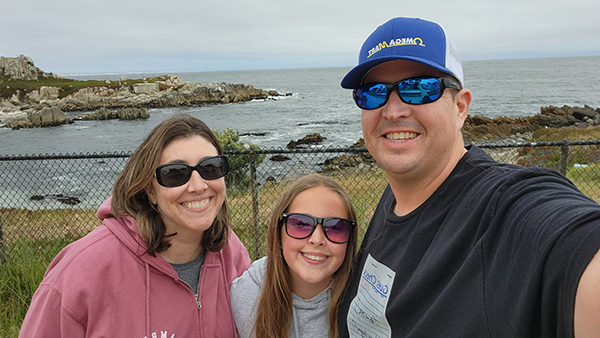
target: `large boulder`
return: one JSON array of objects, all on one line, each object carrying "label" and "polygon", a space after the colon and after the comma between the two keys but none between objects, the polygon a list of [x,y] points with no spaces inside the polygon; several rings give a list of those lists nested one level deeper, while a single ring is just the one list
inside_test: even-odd
[{"label": "large boulder", "polygon": [[40,110],[29,110],[26,117],[21,116],[13,119],[6,124],[6,127],[14,129],[25,128],[40,127],[55,126],[70,123],[70,120],[65,115],[59,107],[47,107]]},{"label": "large boulder", "polygon": [[144,119],[149,118],[149,113],[147,108],[124,108],[122,109],[117,109],[116,113],[119,119],[126,120],[130,120],[142,118]]},{"label": "large boulder", "polygon": [[34,90],[26,94],[24,99],[22,103],[27,103],[35,105],[40,103],[44,104],[45,103],[52,104],[57,103],[60,92],[60,88],[56,87],[42,86],[38,90]]},{"label": "large boulder", "polygon": [[114,112],[106,108],[101,108],[91,114],[76,117],[74,120],[101,120],[116,119],[129,120],[141,118],[149,118],[149,113],[147,108],[124,108],[118,109]]},{"label": "large boulder", "polygon": [[300,147],[304,145],[318,144],[322,142],[325,138],[323,137],[318,133],[313,133],[313,134],[305,136],[305,137],[296,141],[292,140],[287,144],[287,148],[290,149],[295,149]]},{"label": "large boulder", "polygon": [[71,121],[66,117],[64,113],[60,108],[56,107],[51,108],[44,108],[38,111],[32,111],[28,113],[28,117],[32,122],[34,127],[40,127],[53,126],[65,124]]},{"label": "large boulder", "polygon": [[469,115],[465,121],[462,130],[466,143],[476,140],[486,140],[513,135],[518,133],[523,134],[538,129],[541,125],[531,122],[528,117],[512,119],[504,116],[492,119],[478,115]]},{"label": "large boulder", "polygon": [[159,84],[155,82],[153,83],[137,83],[133,85],[134,91],[134,93],[139,94],[151,94],[158,93],[159,91]]},{"label": "large boulder", "polygon": [[[357,167],[359,168],[363,167],[367,168],[371,166],[376,163],[373,157],[367,152],[360,152],[358,153],[351,153],[351,155],[344,154],[327,160],[323,164],[323,170],[327,172],[335,171],[346,168],[353,168]],[[350,147],[352,148],[365,148],[365,143],[363,138],[361,138]]]}]

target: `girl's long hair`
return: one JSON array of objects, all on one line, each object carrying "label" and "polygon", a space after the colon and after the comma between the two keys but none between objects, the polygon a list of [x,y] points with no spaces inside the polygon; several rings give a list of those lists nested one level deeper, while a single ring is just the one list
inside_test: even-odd
[{"label": "girl's long hair", "polygon": [[[167,119],[155,127],[133,154],[123,170],[114,183],[111,211],[114,216],[132,216],[136,221],[139,233],[146,243],[147,247],[146,253],[153,255],[167,250],[170,246],[165,226],[156,207],[152,205],[146,192],[153,182],[155,168],[159,165],[160,157],[164,149],[175,139],[201,136],[211,143],[222,156],[223,151],[216,137],[207,125],[201,121],[188,115],[180,114]],[[211,226],[204,232],[200,245],[208,251],[220,251],[228,242],[231,222],[227,198],[224,202]]]},{"label": "girl's long hair", "polygon": [[[290,185],[280,198],[272,213],[268,226],[268,257],[265,278],[259,300],[254,330],[257,337],[278,338],[287,338],[292,316],[292,296],[291,277],[288,266],[283,257],[281,241],[281,214],[287,211],[290,205],[299,193],[314,187],[323,186],[338,194],[346,205],[348,219],[357,222],[357,217],[349,197],[342,187],[333,179],[319,174],[310,174],[299,178]],[[347,245],[344,261],[340,267],[333,275],[331,299],[328,312],[329,324],[329,338],[338,338],[337,318],[338,310],[345,288],[346,283],[354,262],[357,244],[358,230],[354,227]]]}]

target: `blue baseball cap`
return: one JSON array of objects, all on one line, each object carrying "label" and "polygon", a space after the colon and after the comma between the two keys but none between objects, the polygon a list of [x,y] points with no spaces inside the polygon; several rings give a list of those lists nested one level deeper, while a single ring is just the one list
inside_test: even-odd
[{"label": "blue baseball cap", "polygon": [[437,23],[416,18],[397,17],[390,20],[377,28],[365,41],[360,51],[358,65],[348,72],[341,82],[342,88],[353,89],[358,88],[361,84],[365,75],[374,67],[387,61],[400,60],[406,60],[420,63],[455,77],[460,83],[462,87],[464,80],[461,60],[458,51],[448,37],[442,26]]}]

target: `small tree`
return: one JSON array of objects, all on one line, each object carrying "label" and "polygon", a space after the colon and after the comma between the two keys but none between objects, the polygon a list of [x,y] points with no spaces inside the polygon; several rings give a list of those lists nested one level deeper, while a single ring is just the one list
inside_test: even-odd
[{"label": "small tree", "polygon": [[[257,166],[264,160],[265,156],[264,154],[236,154],[238,155],[228,156],[229,167],[229,172],[225,177],[226,184],[229,190],[233,193],[240,193],[247,192],[251,184],[250,171],[251,161],[253,161],[255,166]],[[255,144],[246,144],[240,141],[239,140],[239,131],[228,128],[221,132],[214,130],[213,131],[224,151],[259,150],[261,149]]]}]

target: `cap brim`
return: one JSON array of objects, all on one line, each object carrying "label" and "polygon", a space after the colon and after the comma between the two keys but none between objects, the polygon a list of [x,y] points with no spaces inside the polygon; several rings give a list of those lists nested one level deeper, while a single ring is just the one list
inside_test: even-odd
[{"label": "cap brim", "polygon": [[349,71],[341,81],[341,87],[347,89],[354,89],[360,86],[365,75],[373,68],[383,63],[391,61],[400,60],[413,61],[427,66],[457,78],[457,76],[447,69],[431,61],[420,58],[407,56],[408,57],[392,56],[388,56],[386,57],[382,57],[371,60],[358,65]]}]

